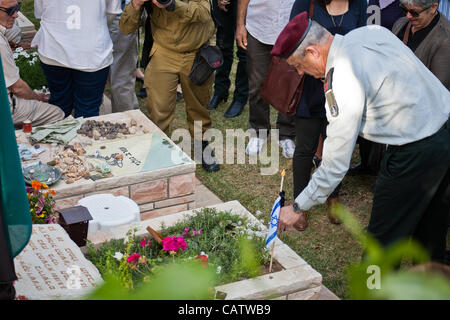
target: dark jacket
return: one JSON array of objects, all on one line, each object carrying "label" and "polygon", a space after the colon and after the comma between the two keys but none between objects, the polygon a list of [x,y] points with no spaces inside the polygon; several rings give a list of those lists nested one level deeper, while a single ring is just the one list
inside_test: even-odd
[{"label": "dark jacket", "polygon": [[[441,14],[437,24],[429,33],[414,52],[415,54],[425,65],[444,85],[450,91],[450,23],[445,16]],[[397,36],[409,21],[409,20],[405,17],[398,20],[394,25],[392,31]]]},{"label": "dark jacket", "polygon": [[[394,2],[390,4],[386,7],[380,10],[381,16],[381,26],[382,26],[391,30],[395,22],[400,18],[405,16],[405,14],[401,9],[399,6],[400,2],[399,0],[395,0]],[[373,5],[380,6],[379,4],[380,0],[369,0],[368,6],[369,4],[369,6]]]}]

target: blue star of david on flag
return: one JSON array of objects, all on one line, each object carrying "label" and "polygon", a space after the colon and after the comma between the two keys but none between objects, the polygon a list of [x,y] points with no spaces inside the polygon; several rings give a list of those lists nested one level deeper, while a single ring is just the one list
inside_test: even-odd
[{"label": "blue star of david on flag", "polygon": [[272,209],[268,233],[266,240],[266,246],[268,246],[275,240],[277,236],[277,232],[279,217],[281,206],[281,197],[279,196],[275,201]]}]

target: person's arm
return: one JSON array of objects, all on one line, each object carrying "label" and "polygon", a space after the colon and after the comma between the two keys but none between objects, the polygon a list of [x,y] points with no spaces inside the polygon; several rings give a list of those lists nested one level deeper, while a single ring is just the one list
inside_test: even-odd
[{"label": "person's arm", "polygon": [[42,14],[43,10],[43,4],[42,4],[44,0],[35,0],[34,3],[34,14],[36,19],[41,19]]},{"label": "person's arm", "polygon": [[117,15],[122,13],[121,2],[121,0],[107,0],[106,3],[106,13],[110,15]]},{"label": "person's arm", "polygon": [[332,87],[338,108],[338,113],[335,117],[331,113],[327,102],[325,106],[329,123],[327,127],[327,136],[324,142],[323,155],[321,164],[312,177],[308,185],[295,200],[299,206],[300,210],[305,211],[309,210],[313,206],[325,202],[328,197],[342,180],[348,170],[350,163],[354,147],[359,133],[363,112],[366,102],[365,92],[362,83],[352,71],[358,67],[351,63],[350,57],[347,59],[341,57],[336,62],[333,75]]},{"label": "person's arm", "polygon": [[141,17],[144,3],[151,0],[132,0],[129,4],[125,6],[121,17],[119,23],[119,28],[122,33],[126,34],[130,34],[134,32],[138,29],[141,24]]},{"label": "person's arm", "polygon": [[[206,23],[212,20],[211,11],[211,5],[209,0],[192,0],[186,3],[182,1],[172,0],[173,2],[164,7],[171,7],[170,11],[177,15],[181,22],[189,22],[196,23],[194,22]],[[157,2],[157,0],[153,0],[153,3]]]},{"label": "person's arm", "polygon": [[25,99],[28,100],[36,100],[46,102],[48,101],[48,99],[44,94],[40,93],[38,93],[32,90],[27,83],[20,78],[19,80],[9,87],[8,88],[9,91],[19,98]]},{"label": "person's arm", "polygon": [[449,91],[450,89],[450,41],[447,37],[447,39],[443,41],[440,45],[438,49],[434,54],[430,66],[430,70],[442,83]]},{"label": "person's arm", "polygon": [[247,50],[247,30],[245,26],[246,20],[247,11],[250,0],[237,0],[238,2],[237,20],[236,25],[236,39],[239,46],[245,50]]}]

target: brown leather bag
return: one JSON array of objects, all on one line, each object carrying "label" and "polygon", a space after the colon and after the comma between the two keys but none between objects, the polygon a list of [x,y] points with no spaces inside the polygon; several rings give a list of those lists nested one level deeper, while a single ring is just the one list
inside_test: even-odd
[{"label": "brown leather bag", "polygon": [[[304,75],[299,75],[295,67],[291,66],[284,60],[278,57],[272,57],[271,63],[262,88],[260,92],[260,97],[271,105],[280,112],[289,115],[293,115],[295,114],[303,92]],[[314,0],[311,0],[309,12],[309,16],[312,20],[314,9]]]}]

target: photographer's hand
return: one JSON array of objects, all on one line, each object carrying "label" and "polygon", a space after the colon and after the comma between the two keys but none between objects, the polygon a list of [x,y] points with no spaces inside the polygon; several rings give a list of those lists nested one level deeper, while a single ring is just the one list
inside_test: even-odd
[{"label": "photographer's hand", "polygon": [[228,8],[227,10],[226,6],[231,3],[230,2],[229,0],[217,0],[218,2],[218,7],[222,10],[226,12],[228,12]]},{"label": "photographer's hand", "polygon": [[131,2],[133,7],[137,10],[140,10],[143,4],[146,2],[151,1],[149,0],[132,0]]},{"label": "photographer's hand", "polygon": [[153,4],[154,4],[159,8],[164,9],[170,6],[174,0],[170,1],[168,4],[164,5],[161,4],[157,1],[159,0],[152,0]]}]

